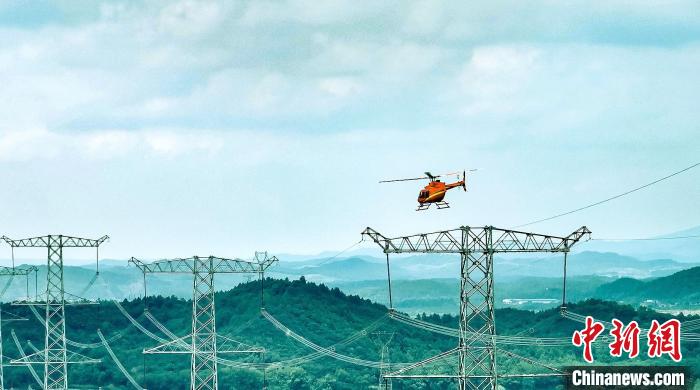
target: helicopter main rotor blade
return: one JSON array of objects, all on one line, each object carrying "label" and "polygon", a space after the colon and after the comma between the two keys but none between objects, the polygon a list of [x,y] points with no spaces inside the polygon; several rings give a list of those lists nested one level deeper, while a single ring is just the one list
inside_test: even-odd
[{"label": "helicopter main rotor blade", "polygon": [[446,176],[457,176],[458,180],[461,177],[463,181],[465,174],[466,176],[466,172],[474,172],[478,170],[479,169],[466,169],[462,172],[457,172],[447,173],[435,176],[435,177]]},{"label": "helicopter main rotor blade", "polygon": [[[443,176],[459,176],[463,173],[457,172],[434,175],[429,172],[425,172],[426,176],[422,177],[414,178],[399,179],[385,180],[379,181],[379,183],[398,182],[404,181],[423,180],[428,179],[433,180],[439,178]],[[469,169],[464,172],[470,172],[477,171],[477,169]]]},{"label": "helicopter main rotor blade", "polygon": [[[441,174],[443,176],[451,176],[456,175],[458,176],[462,174],[462,172],[451,172],[453,173],[449,173]],[[473,172],[479,170],[477,169],[465,169],[463,172]]]},{"label": "helicopter main rotor blade", "polygon": [[429,179],[429,177],[418,177],[420,178],[414,178],[400,179],[384,180],[378,182],[380,183],[396,182],[405,181],[422,180]]}]

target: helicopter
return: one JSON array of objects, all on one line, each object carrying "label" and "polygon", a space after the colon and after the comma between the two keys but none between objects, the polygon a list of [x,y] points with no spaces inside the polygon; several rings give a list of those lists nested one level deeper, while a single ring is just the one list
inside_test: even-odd
[{"label": "helicopter", "polygon": [[[419,204],[417,211],[427,210],[434,203],[438,209],[450,208],[449,203],[444,200],[447,191],[453,188],[462,187],[465,192],[467,191],[466,186],[466,171],[474,172],[477,169],[463,170],[460,178],[459,172],[438,175],[434,175],[429,172],[425,172],[425,177],[401,179],[383,180],[378,183],[398,182],[403,181],[422,180],[429,179],[430,181],[419,193],[417,200]],[[445,176],[451,176],[453,175],[457,176],[457,181],[453,183],[447,183],[443,182],[438,178]]]}]

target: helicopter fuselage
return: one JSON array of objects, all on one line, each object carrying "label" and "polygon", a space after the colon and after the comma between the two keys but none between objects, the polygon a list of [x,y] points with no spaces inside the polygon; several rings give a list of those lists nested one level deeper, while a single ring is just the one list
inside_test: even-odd
[{"label": "helicopter fuselage", "polygon": [[450,189],[458,187],[464,187],[464,180],[453,183],[445,183],[439,180],[433,180],[420,191],[418,197],[417,201],[421,204],[441,202],[445,198],[446,192]]}]

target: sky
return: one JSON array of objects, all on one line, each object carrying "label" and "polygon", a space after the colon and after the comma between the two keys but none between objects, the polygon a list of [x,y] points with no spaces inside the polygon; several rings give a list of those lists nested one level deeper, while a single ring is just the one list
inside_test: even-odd
[{"label": "sky", "polygon": [[[620,193],[700,161],[700,7],[696,1],[520,2],[375,1],[288,1],[0,1],[0,233],[15,238],[52,234],[112,238],[101,248],[101,257],[146,259],[203,255],[250,258],[256,249],[297,255],[340,250],[358,241],[366,225],[391,236],[453,228],[461,225],[510,227],[563,212]],[[585,224],[595,237],[650,237],[700,225],[700,167],[648,189],[586,211],[527,227],[531,231],[565,236]],[[415,212],[417,194],[424,182],[378,184],[379,180],[455,171],[478,167],[468,179],[469,192],[449,192],[450,210]],[[92,257],[92,250],[71,250],[70,258]],[[43,256],[43,252],[17,250],[18,256]],[[9,247],[0,244],[0,258],[9,256]]]}]

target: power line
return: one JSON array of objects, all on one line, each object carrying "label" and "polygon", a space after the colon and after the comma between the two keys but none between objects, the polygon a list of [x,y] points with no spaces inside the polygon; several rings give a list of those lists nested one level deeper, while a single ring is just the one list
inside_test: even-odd
[{"label": "power line", "polygon": [[648,183],[625,192],[605,199],[579,208],[559,214],[549,217],[522,224],[514,227],[517,228],[526,226],[550,220],[575,213],[622,197],[651,186],[667,179],[685,172],[698,166],[700,166],[700,162],[699,162],[661,178]]},{"label": "power line", "polygon": [[324,265],[330,262],[341,255],[355,247],[360,244],[364,241],[364,238],[357,242],[337,253],[331,257],[327,258],[323,261],[318,264],[318,266]]}]

